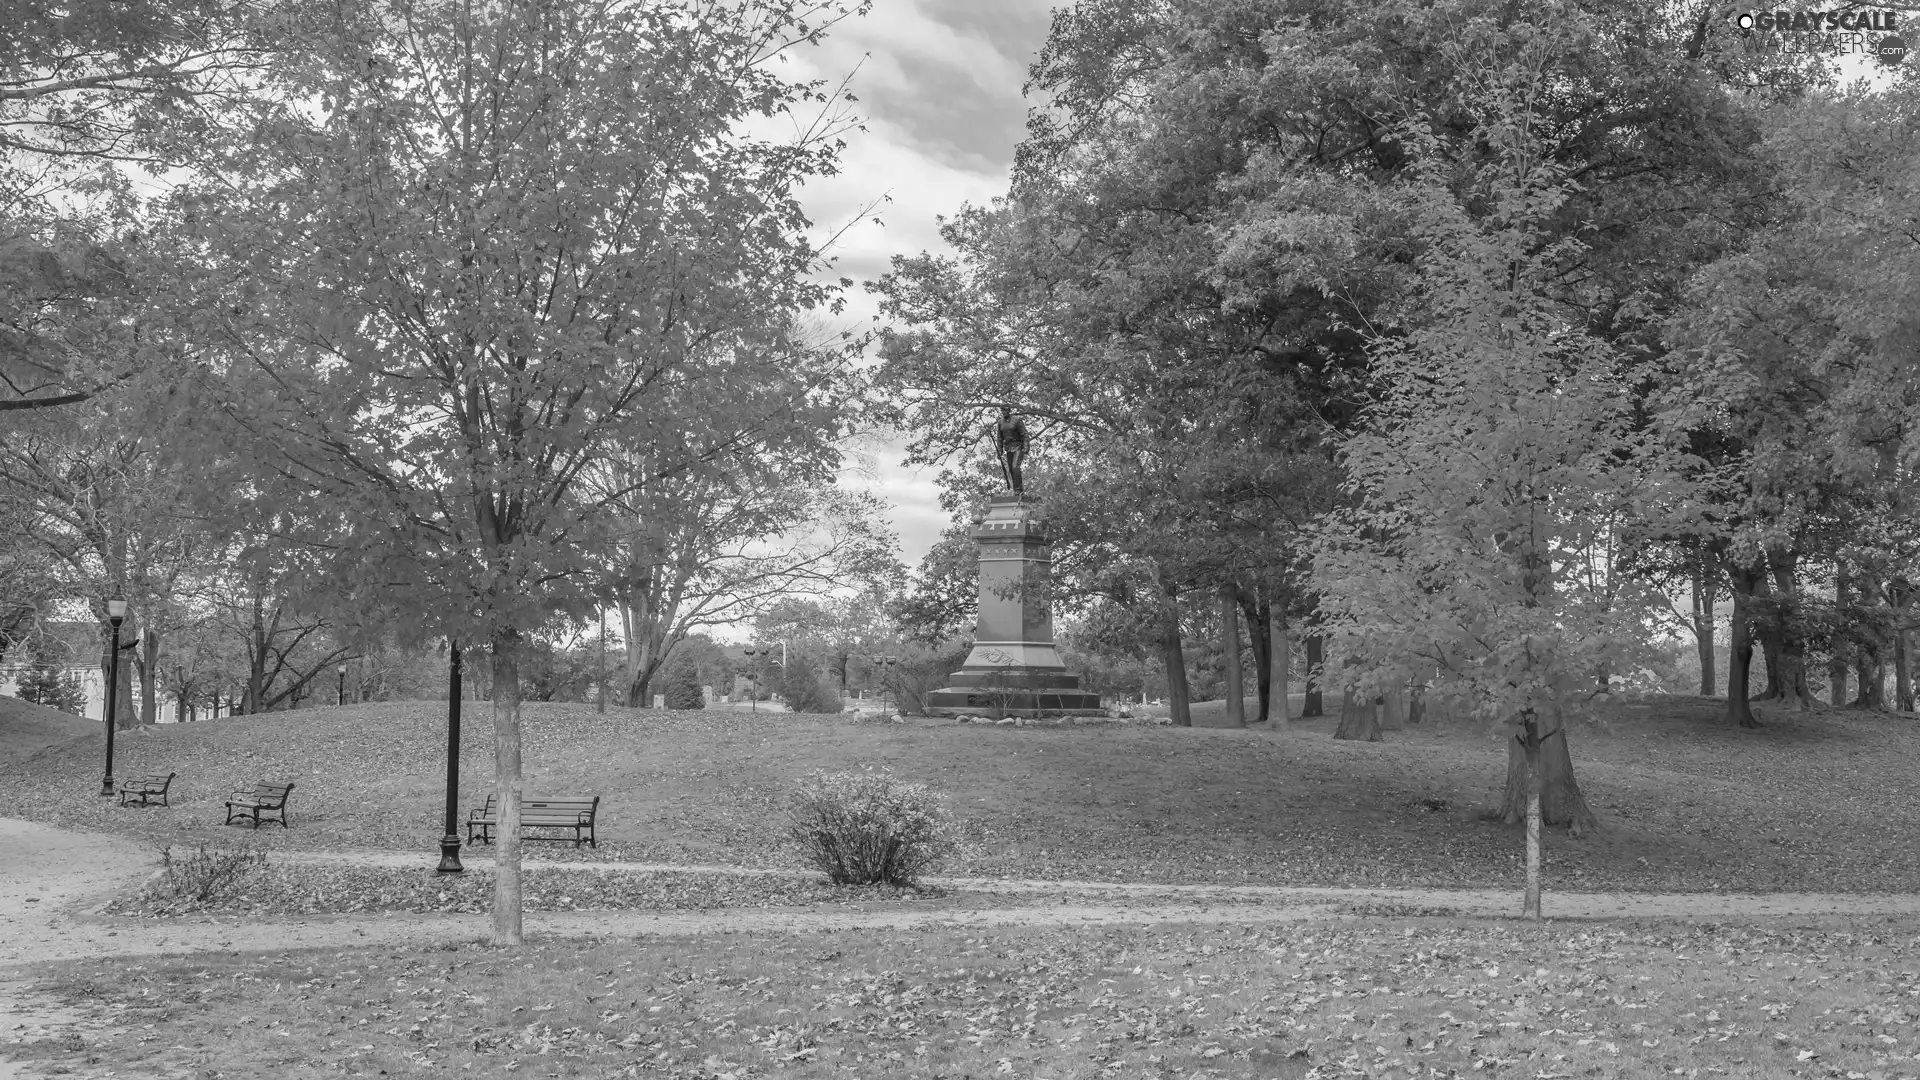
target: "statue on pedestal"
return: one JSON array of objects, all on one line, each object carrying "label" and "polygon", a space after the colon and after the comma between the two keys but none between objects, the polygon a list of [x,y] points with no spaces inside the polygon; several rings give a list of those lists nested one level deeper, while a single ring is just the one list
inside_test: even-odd
[{"label": "statue on pedestal", "polygon": [[1001,405],[1000,416],[995,428],[995,440],[1008,490],[1016,494],[1024,493],[1021,466],[1028,450],[1028,435],[1023,423],[1014,415],[1010,406]]}]

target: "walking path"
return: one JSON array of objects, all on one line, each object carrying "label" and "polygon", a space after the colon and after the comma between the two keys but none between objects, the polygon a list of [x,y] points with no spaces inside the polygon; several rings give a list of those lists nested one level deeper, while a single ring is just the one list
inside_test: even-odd
[{"label": "walking path", "polygon": [[[106,901],[154,872],[152,848],[136,840],[0,818],[0,1046],[24,1032],[55,1029],[65,1021],[59,1011],[27,994],[19,966],[49,960],[214,952],[277,952],[300,948],[427,944],[485,940],[490,922],[486,915],[214,916],[154,920],[100,915]],[[527,938],[670,936],[741,931],[819,932],[837,929],[1146,923],[1247,924],[1398,913],[1512,917],[1520,910],[1520,895],[1511,891],[1135,884],[935,878],[929,882],[974,895],[1060,895],[1060,902],[954,907],[931,902],[876,903],[844,908],[735,909],[689,912],[528,912],[524,919]],[[1920,895],[1547,893],[1545,909],[1555,919],[1648,918],[1707,921],[1786,916],[1879,916],[1920,914]],[[430,866],[431,855],[364,850],[275,853],[278,862]],[[527,865],[608,871],[713,872],[744,875],[795,873],[780,870],[541,860]],[[491,867],[491,858],[475,853],[464,858],[474,868]],[[0,1060],[0,1080],[26,1075]]]},{"label": "walking path", "polygon": [[[528,936],[663,935],[750,930],[812,931],[856,927],[886,928],[937,925],[1061,925],[1158,922],[1257,923],[1380,911],[1510,918],[1519,912],[1520,896],[1512,890],[1462,890],[1146,884],[930,877],[929,883],[975,895],[965,909],[922,900],[843,907],[698,911],[528,912]],[[75,832],[29,822],[0,818],[0,969],[47,960],[210,951],[278,951],[298,947],[474,940],[487,935],[487,915],[363,915],[138,919],[98,914],[103,903],[155,871],[149,845],[109,834]],[[1549,893],[1545,909],[1555,919],[1650,918],[1693,920],[1801,916],[1875,916],[1920,914],[1920,895]],[[429,853],[351,850],[275,853],[281,863],[339,863],[427,868],[434,860]],[[613,872],[701,872],[746,875],[792,875],[796,871],[542,860],[527,865]],[[980,896],[1060,895],[1061,902],[981,905]],[[475,870],[492,867],[490,856],[470,852],[464,859]]]}]

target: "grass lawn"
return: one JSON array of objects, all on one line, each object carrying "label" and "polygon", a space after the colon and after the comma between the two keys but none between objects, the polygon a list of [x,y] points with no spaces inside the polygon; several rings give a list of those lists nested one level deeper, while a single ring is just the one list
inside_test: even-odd
[{"label": "grass lawn", "polygon": [[[946,723],[862,724],[838,717],[632,711],[535,704],[525,708],[525,767],[532,791],[602,795],[602,857],[758,866],[794,864],[779,842],[786,794],[807,771],[873,761],[949,794],[973,852],[948,872],[1113,880],[1346,885],[1517,886],[1521,870],[1519,830],[1486,821],[1504,777],[1505,748],[1491,732],[1461,725],[1420,725],[1375,745],[1331,740],[1332,719],[1290,723],[1275,731],[1148,726],[1003,727]],[[1618,709],[1608,722],[1577,727],[1569,737],[1581,784],[1608,828],[1585,840],[1549,836],[1548,883],[1562,889],[1916,891],[1920,866],[1894,838],[1920,835],[1920,723],[1910,716],[1845,711],[1766,715],[1766,727],[1746,733],[1723,725],[1716,701],[1679,697]],[[116,773],[179,771],[172,808],[118,809],[97,795],[102,749],[96,733],[0,765],[0,815],[144,835],[165,843],[254,838],[273,847],[369,846],[431,852],[439,834],[445,704],[393,702],[137,729],[118,738]],[[225,793],[256,779],[294,779],[291,831],[222,828]],[[492,773],[487,705],[468,703],[461,807],[482,801]],[[530,845],[539,856],[575,857],[570,845]]]},{"label": "grass lawn", "polygon": [[90,735],[97,740],[102,732],[101,723],[8,696],[0,695],[0,761],[30,756],[44,749]]},{"label": "grass lawn", "polygon": [[9,1048],[54,1069],[108,1066],[121,1075],[221,1077],[400,1076],[658,1077],[667,1080],[778,1078],[1202,1078],[1703,1077],[1911,1080],[1920,1076],[1920,924],[1908,918],[1789,926],[1512,925],[1460,920],[1394,919],[1247,928],[1179,927],[760,935],[541,944],[511,953],[475,945],[412,951],[356,950],[66,964],[43,970],[36,983],[90,1020],[62,1039]]}]

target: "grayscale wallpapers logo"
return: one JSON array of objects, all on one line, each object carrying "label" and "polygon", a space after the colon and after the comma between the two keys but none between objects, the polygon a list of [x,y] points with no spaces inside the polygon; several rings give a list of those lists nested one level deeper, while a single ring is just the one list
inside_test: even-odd
[{"label": "grayscale wallpapers logo", "polygon": [[1897,31],[1901,29],[1901,12],[1889,10],[1842,10],[1824,11],[1736,9],[1728,10],[1724,20],[1738,30],[1760,35],[1764,43],[1778,45],[1790,34],[1840,53],[1849,53],[1871,57],[1886,65],[1898,64],[1908,55],[1909,47]]}]

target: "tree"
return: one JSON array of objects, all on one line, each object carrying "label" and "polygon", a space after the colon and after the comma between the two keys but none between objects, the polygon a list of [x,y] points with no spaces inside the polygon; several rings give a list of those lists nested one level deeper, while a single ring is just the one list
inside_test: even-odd
[{"label": "tree", "polygon": [[15,695],[22,700],[78,715],[83,715],[86,700],[84,689],[75,675],[61,669],[45,658],[38,657],[17,677]]},{"label": "tree", "polygon": [[676,660],[668,665],[665,674],[665,706],[670,710],[699,710],[705,708],[705,698],[696,665],[689,660]]},{"label": "tree", "polygon": [[203,0],[136,0],[127,4],[90,1],[67,5],[19,6],[9,11],[9,31],[0,47],[0,151],[10,158],[151,161],[164,155],[164,126],[154,121],[198,96],[230,87],[228,80],[271,59],[261,34],[272,26],[252,4]]},{"label": "tree", "polygon": [[970,633],[978,606],[978,546],[967,534],[967,525],[957,523],[948,525],[910,577],[905,589],[888,603],[888,617],[907,639],[931,647]]},{"label": "tree", "polygon": [[[813,416],[811,434],[790,433],[779,440],[746,438],[676,478],[637,481],[623,471],[633,495],[617,504],[626,519],[610,551],[627,661],[625,698],[629,707],[651,704],[650,682],[678,644],[696,631],[753,620],[775,605],[833,593],[899,574],[895,542],[877,498],[834,488],[807,469],[781,467],[779,456],[794,449],[779,442],[812,442],[807,452],[837,462],[837,453],[826,440],[838,422],[831,410]],[[741,413],[763,431],[772,426],[762,408],[747,402]],[[793,417],[793,428],[808,427]]]},{"label": "tree", "polygon": [[781,672],[779,685],[781,698],[789,710],[796,713],[838,713],[842,711],[842,702],[838,694],[823,684],[812,659],[799,653],[791,653]]},{"label": "tree", "polygon": [[157,354],[139,349],[137,312],[144,296],[143,247],[133,192],[117,165],[136,162],[159,171],[174,157],[175,117],[206,96],[232,92],[256,69],[271,63],[289,13],[275,6],[223,0],[83,0],[70,4],[15,4],[7,8],[7,32],[0,47],[0,289],[0,413],[69,407],[149,374],[162,387],[167,376]]},{"label": "tree", "polygon": [[[261,75],[261,92],[233,102],[203,134],[194,179],[180,191],[178,334],[203,344],[201,378],[178,396],[213,444],[240,447],[253,530],[288,512],[317,531],[286,539],[311,554],[309,590],[344,611],[419,643],[440,637],[491,655],[496,787],[501,817],[492,935],[506,946],[522,941],[519,815],[522,788],[518,666],[524,639],[557,614],[589,621],[607,586],[596,550],[620,534],[615,496],[583,481],[595,466],[629,453],[654,458],[772,391],[805,396],[819,370],[840,363],[794,341],[796,319],[833,298],[793,193],[809,178],[833,171],[844,123],[825,84],[784,81],[772,61],[824,32],[845,8],[771,1],[487,7],[431,0],[315,11],[305,50]],[[790,141],[767,141],[749,132],[818,105]]]},{"label": "tree", "polygon": [[898,590],[898,563],[885,568],[892,571],[888,580],[877,581],[858,591],[846,591],[815,600],[794,596],[775,602],[754,620],[754,634],[759,641],[783,642],[824,659],[826,676],[832,680],[836,692],[844,697],[849,688],[849,672],[857,657],[891,650],[898,641],[889,617],[889,593]]},{"label": "tree", "polygon": [[[160,433],[127,429],[126,418],[132,406],[124,390],[70,408],[25,414],[0,431],[0,498],[12,509],[21,528],[10,539],[20,546],[18,557],[41,570],[36,576],[43,594],[88,599],[100,631],[102,683],[110,661],[104,650],[109,633],[104,598],[116,593],[131,601],[133,618],[122,627],[122,643],[135,642],[141,709],[134,710],[134,678],[121,678],[115,721],[124,726],[155,722],[155,675],[161,640],[192,568],[206,556],[210,547],[205,530],[184,509],[187,479],[182,467]],[[207,493],[212,506],[219,496]]]},{"label": "tree", "polygon": [[1573,778],[1566,727],[1601,693],[1595,673],[1633,671],[1645,659],[1648,629],[1663,599],[1634,581],[1619,585],[1590,566],[1614,521],[1660,521],[1666,504],[1684,502],[1684,486],[1662,445],[1635,431],[1634,372],[1612,343],[1567,319],[1558,284],[1562,267],[1580,262],[1584,244],[1559,233],[1555,221],[1577,188],[1534,110],[1588,30],[1564,14],[1491,32],[1475,44],[1470,69],[1479,74],[1473,121],[1484,155],[1467,171],[1420,125],[1403,129],[1420,171],[1404,195],[1415,225],[1417,284],[1392,336],[1379,339],[1374,358],[1387,393],[1343,451],[1363,503],[1326,520],[1315,553],[1314,582],[1333,649],[1355,665],[1357,690],[1369,698],[1430,670],[1440,673],[1432,693],[1510,731],[1507,819],[1525,819],[1528,851],[1527,916],[1540,914],[1539,833],[1543,820],[1568,824],[1575,834],[1598,825]]},{"label": "tree", "polygon": [[[1746,700],[1751,627],[1758,625],[1768,648],[1769,694],[1805,708],[1811,699],[1803,677],[1809,609],[1802,582],[1808,561],[1839,561],[1834,584],[1854,622],[1877,606],[1872,598],[1901,593],[1900,553],[1911,531],[1911,476],[1907,452],[1917,400],[1913,311],[1920,293],[1905,270],[1917,251],[1910,230],[1880,227],[1876,222],[1910,220],[1920,207],[1913,176],[1920,163],[1920,115],[1911,78],[1879,91],[1813,92],[1770,113],[1770,132],[1756,157],[1774,170],[1773,217],[1742,246],[1702,269],[1690,282],[1689,304],[1670,320],[1678,369],[1667,396],[1667,422],[1700,430],[1731,451],[1722,456],[1720,547],[1735,601],[1727,715],[1741,727],[1757,726]],[[1874,634],[1836,643],[1836,655],[1855,645],[1870,663]],[[1870,549],[1854,546],[1855,538],[1875,537]]]}]

